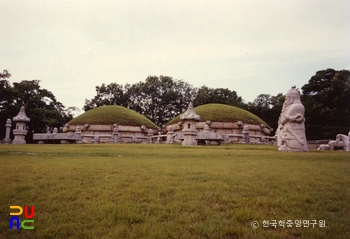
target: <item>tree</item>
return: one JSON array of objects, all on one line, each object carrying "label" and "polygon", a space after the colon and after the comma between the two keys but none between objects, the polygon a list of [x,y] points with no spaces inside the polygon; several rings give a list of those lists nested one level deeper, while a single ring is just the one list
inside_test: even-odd
[{"label": "tree", "polygon": [[131,86],[128,91],[130,101],[129,104],[129,108],[134,110],[139,113],[148,118],[156,124],[162,126],[176,116],[186,110],[189,103],[194,97],[196,93],[196,89],[191,86],[190,84],[180,80],[175,80],[171,77],[167,76],[148,76],[145,82],[140,82]]},{"label": "tree", "polygon": [[350,70],[345,70],[337,71],[333,69],[327,69],[325,70],[317,71],[315,75],[311,77],[308,83],[302,87],[303,94],[301,98],[306,110],[306,133],[308,139],[334,139],[337,133],[347,134],[350,129]]},{"label": "tree", "polygon": [[0,114],[7,111],[9,105],[13,100],[13,91],[12,87],[10,83],[6,78],[9,78],[11,75],[6,71],[8,70],[4,70],[3,73],[0,73]]},{"label": "tree", "polygon": [[206,86],[201,86],[203,87],[199,88],[196,96],[193,102],[193,105],[196,106],[211,103],[218,103],[230,105],[239,107],[243,107],[243,102],[242,98],[237,95],[236,91],[232,91],[227,88],[209,88]]},{"label": "tree", "polygon": [[91,100],[89,100],[85,99],[85,104],[83,108],[86,112],[87,111],[94,108],[105,105],[118,105],[122,106],[127,107],[129,103],[129,98],[127,94],[127,90],[123,88],[123,86],[116,83],[111,83],[107,85],[103,83],[101,86],[96,86],[96,91],[97,95]]},{"label": "tree", "polygon": [[116,83],[104,84],[100,86],[96,86],[96,96],[90,100],[85,100],[84,110],[86,111],[104,105],[120,105],[131,109],[148,118],[160,127],[179,114],[185,111],[189,103],[195,96],[196,92],[196,88],[193,88],[192,85],[180,80],[175,80],[171,77],[167,76],[148,76],[145,81],[142,81],[131,85],[127,83],[124,87]]},{"label": "tree", "polygon": [[283,94],[279,93],[278,95],[274,96],[272,96],[268,94],[262,94],[258,95],[256,99],[252,102],[248,102],[247,110],[255,114],[263,120],[271,127],[275,130],[276,129],[277,129],[278,124],[278,120],[284,101],[285,97]]},{"label": "tree", "polygon": [[7,70],[3,70],[3,73],[0,72],[0,79],[3,79],[11,77],[11,75]]},{"label": "tree", "polygon": [[[18,83],[13,83],[13,87],[7,80],[1,80],[0,89],[1,96],[0,103],[0,124],[4,126],[7,119],[8,118],[12,119],[18,113],[21,106],[25,106],[27,116],[32,120],[27,124],[29,128],[27,138],[27,142],[32,142],[32,134],[35,132],[45,132],[47,127],[51,128],[56,127],[58,128],[62,126],[72,118],[72,116],[69,112],[72,108],[65,109],[62,103],[56,100],[56,99],[52,92],[41,88],[39,80],[30,80],[32,81],[25,80]],[[4,135],[4,127],[1,128],[1,139]]]}]

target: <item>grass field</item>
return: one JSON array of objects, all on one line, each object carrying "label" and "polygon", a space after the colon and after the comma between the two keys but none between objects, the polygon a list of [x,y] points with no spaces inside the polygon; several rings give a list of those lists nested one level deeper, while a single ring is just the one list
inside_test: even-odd
[{"label": "grass field", "polygon": [[[0,238],[345,238],[350,238],[350,152],[313,151],[306,153],[281,153],[273,146],[245,145],[224,145],[216,147],[203,146],[197,147],[183,147],[179,145],[148,145],[142,144],[98,145],[0,145]],[[34,230],[9,230],[10,205],[35,206]],[[325,220],[325,227],[319,224],[307,227],[307,219],[311,223],[315,220]],[[251,225],[253,221],[259,222],[259,227],[255,229]],[[276,229],[269,225],[274,219],[277,223]],[[304,221],[298,226],[298,220]]]}]

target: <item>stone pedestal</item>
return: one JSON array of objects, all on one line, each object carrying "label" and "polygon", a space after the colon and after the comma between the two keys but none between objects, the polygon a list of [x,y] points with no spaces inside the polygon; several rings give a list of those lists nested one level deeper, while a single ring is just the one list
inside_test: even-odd
[{"label": "stone pedestal", "polygon": [[193,120],[188,120],[184,122],[184,126],[185,126],[182,130],[182,131],[184,138],[183,142],[182,143],[183,146],[196,146],[197,144],[197,142],[196,137],[198,132],[195,127],[192,127],[193,125],[195,126],[195,121]]}]

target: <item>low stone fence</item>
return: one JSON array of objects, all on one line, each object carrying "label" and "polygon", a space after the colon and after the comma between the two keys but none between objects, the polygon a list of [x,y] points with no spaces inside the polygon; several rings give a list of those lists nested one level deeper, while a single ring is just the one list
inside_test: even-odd
[{"label": "low stone fence", "polygon": [[[74,133],[69,132],[67,133],[55,133],[57,132],[37,133],[33,134],[33,140],[37,140],[39,144],[50,143],[57,141],[67,144],[68,143],[150,143],[148,144],[157,143],[181,143],[184,139],[184,135],[180,132],[168,131],[168,134],[159,134],[154,135],[151,129],[146,136],[130,135],[121,135],[117,132],[112,132],[109,134],[83,134],[78,130]],[[257,135],[253,135],[249,134],[249,131],[243,131],[243,134],[225,134],[210,132],[198,132],[196,139],[199,145],[205,144],[210,145],[218,145],[222,143],[243,143],[250,144],[248,143],[267,144],[274,144],[276,140],[276,137]]]},{"label": "low stone fence", "polygon": [[70,142],[80,143],[82,139],[82,136],[78,134],[66,133],[37,133],[33,134],[33,140],[37,140],[39,144],[43,144],[47,142],[59,141],[62,143],[72,143]]}]

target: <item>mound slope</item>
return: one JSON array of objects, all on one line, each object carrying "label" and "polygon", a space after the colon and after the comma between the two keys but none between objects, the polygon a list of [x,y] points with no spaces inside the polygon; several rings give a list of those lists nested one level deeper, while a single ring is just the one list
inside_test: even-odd
[{"label": "mound slope", "polygon": [[92,109],[80,115],[68,122],[68,124],[73,125],[80,125],[84,124],[97,125],[108,125],[115,124],[127,126],[139,126],[143,125],[147,127],[147,128],[156,129],[158,128],[154,123],[145,117],[134,111],[121,106],[116,106],[104,106]]},{"label": "mound slope", "polygon": [[[240,108],[233,106],[221,104],[206,104],[204,105],[198,106],[194,108],[196,114],[200,115],[200,121],[225,122],[233,122],[242,121],[249,124],[264,124],[268,127],[267,123],[260,118],[254,114],[250,112]],[[168,122],[168,125],[175,124],[180,121],[180,115]]]}]

